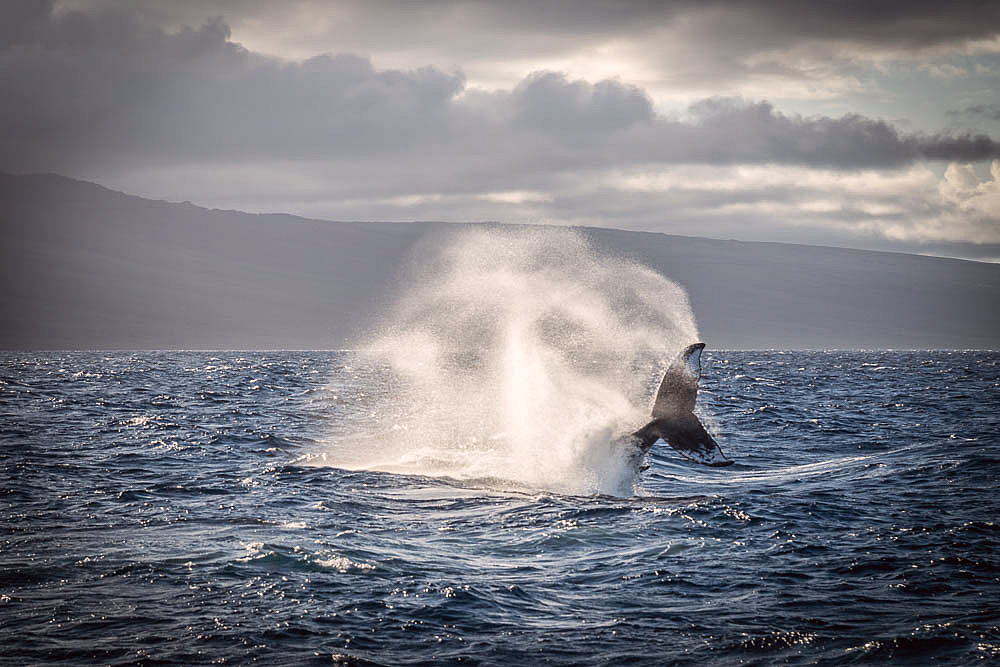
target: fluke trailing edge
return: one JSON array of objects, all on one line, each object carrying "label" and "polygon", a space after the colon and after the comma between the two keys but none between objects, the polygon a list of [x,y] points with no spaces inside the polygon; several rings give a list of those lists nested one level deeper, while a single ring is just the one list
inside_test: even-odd
[{"label": "fluke trailing edge", "polygon": [[694,414],[694,410],[701,370],[700,356],[705,343],[696,343],[687,347],[673,362],[666,371],[658,389],[652,411],[653,420],[627,438],[639,449],[638,455],[640,459],[657,442],[663,441],[685,457],[702,464],[712,466],[729,466],[734,462],[726,457],[719,446]]}]

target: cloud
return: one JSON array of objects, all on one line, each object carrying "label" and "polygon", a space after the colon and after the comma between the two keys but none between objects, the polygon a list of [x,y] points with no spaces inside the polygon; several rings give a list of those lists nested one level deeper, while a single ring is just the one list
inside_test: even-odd
[{"label": "cloud", "polygon": [[[630,81],[644,87],[656,100],[682,93],[688,99],[724,92],[754,97],[819,99],[873,85],[857,68],[860,63],[962,55],[973,49],[1000,52],[1000,12],[993,3],[961,0],[952,3],[887,1],[860,5],[853,2],[804,3],[793,0],[748,3],[728,0],[637,1],[613,4],[599,0],[564,0],[489,2],[474,0],[341,0],[334,4],[319,0],[291,0],[279,3],[251,0],[61,0],[59,6],[134,12],[168,26],[200,25],[211,17],[224,16],[239,40],[255,51],[299,60],[330,51],[366,54],[381,68],[406,69],[414,62],[434,63],[449,70],[460,66],[474,86],[509,89],[531,71],[556,69],[576,78],[603,78],[629,72]],[[955,65],[943,61],[933,65],[943,70]]]},{"label": "cloud", "polygon": [[0,51],[0,80],[10,102],[0,110],[0,132],[7,139],[0,151],[0,163],[6,169],[73,170],[88,164],[123,167],[149,163],[230,162],[236,160],[333,160],[394,163],[417,173],[438,168],[442,174],[489,190],[530,189],[533,184],[511,181],[541,171],[603,168],[617,164],[793,164],[842,168],[902,166],[921,159],[968,161],[1000,157],[1000,146],[988,136],[902,135],[887,122],[851,113],[838,118],[782,114],[769,103],[715,98],[694,105],[684,118],[656,114],[648,95],[638,87],[612,79],[592,83],[549,71],[531,74],[509,90],[483,93],[467,88],[463,74],[428,66],[409,70],[376,69],[369,59],[351,54],[317,56],[303,61],[287,61],[252,53],[230,39],[229,27],[219,19],[169,32],[124,11],[106,10],[97,13],[53,12],[44,23],[32,15],[34,41],[13,44]]},{"label": "cloud", "polygon": [[979,224],[990,229],[996,237],[988,240],[995,242],[1000,241],[1000,161],[993,160],[990,169],[990,178],[981,182],[971,164],[950,163],[939,188],[942,197],[949,203],[971,224]]},{"label": "cloud", "polygon": [[49,1],[35,1],[7,3],[3,10],[3,21],[0,21],[0,49],[4,49],[16,44],[38,40],[40,34],[49,21],[53,2]]},{"label": "cloud", "polygon": [[[222,207],[291,211],[312,217],[346,220],[498,220],[507,222],[587,225],[748,240],[796,242],[971,257],[1000,257],[1000,212],[976,197],[996,191],[996,175],[985,181],[969,178],[948,189],[948,179],[922,163],[895,170],[837,170],[786,165],[647,165],[539,175],[531,190],[500,190],[443,188],[435,190],[431,183],[409,195],[393,195],[373,186],[366,194],[352,183],[349,167],[297,163],[281,171],[292,187],[276,191],[272,180],[276,170],[242,166],[222,169],[202,167],[186,171],[185,178],[204,189],[192,194],[189,184],[182,190],[197,201],[211,201]],[[154,179],[161,191],[173,181],[170,173]],[[962,166],[962,174],[974,173]],[[140,176],[149,183],[149,173]]]},{"label": "cloud", "polygon": [[953,109],[946,112],[949,116],[958,116],[981,117],[993,120],[1000,120],[1000,104],[978,104],[968,106],[963,109]]},{"label": "cloud", "polygon": [[538,72],[529,76],[518,85],[511,97],[512,105],[521,120],[529,127],[549,132],[605,132],[623,129],[640,123],[653,121],[654,115],[651,101],[641,89],[610,80],[601,81],[595,84],[582,81],[568,81],[565,75],[553,72]]},{"label": "cloud", "polygon": [[418,138],[425,142],[437,139],[450,98],[464,86],[462,75],[425,67],[408,72],[374,70],[369,60],[352,55],[320,56],[295,64],[250,53],[228,40],[228,28],[218,20],[171,34],[130,21],[133,17],[116,13],[99,16],[72,13],[54,16],[36,43],[11,46],[0,53],[0,79],[9,101],[0,111],[0,132],[11,141],[1,150],[7,169],[34,158],[56,172],[63,163],[74,165],[86,162],[227,160],[259,157],[312,158],[376,151],[407,144]]},{"label": "cloud", "polygon": [[[951,163],[942,178],[923,164],[902,169],[845,171],[793,166],[713,166],[679,165],[656,169],[608,170],[557,200],[549,215],[577,224],[602,225],[609,220],[628,221],[630,228],[658,231],[669,221],[671,231],[684,234],[763,240],[787,240],[791,230],[811,243],[919,250],[932,246],[938,248],[961,243],[980,244],[994,255],[1000,244],[1000,162],[993,162],[991,178],[981,181],[970,164]],[[962,254],[969,256],[975,254],[966,247]]]},{"label": "cloud", "polygon": [[[200,2],[72,9],[41,2],[0,7],[0,34],[0,85],[8,102],[0,107],[0,170],[60,172],[101,181],[140,193],[257,210],[284,210],[340,219],[436,219],[576,223],[777,239],[789,229],[805,230],[802,240],[847,244],[846,239],[996,243],[997,218],[989,186],[972,185],[960,167],[948,168],[942,186],[921,163],[926,160],[960,163],[1000,158],[1000,146],[990,135],[907,133],[887,121],[855,113],[836,116],[786,113],[768,102],[712,96],[670,115],[656,108],[647,89],[613,77],[592,81],[553,71],[535,71],[506,88],[489,91],[471,86],[461,70],[433,66],[387,69],[356,53],[288,60],[259,54],[234,41],[229,21],[209,17],[191,27],[170,23],[201,14]],[[602,29],[598,7],[584,3],[566,26],[552,29],[554,42],[641,25],[651,14],[676,27],[696,16],[703,26],[720,26],[751,11],[719,2],[700,9],[680,4],[664,15],[658,3],[631,6]],[[457,21],[498,27],[515,19],[503,5],[407,4],[399,10],[418,25],[442,11],[458,12]],[[913,29],[924,37],[884,38],[896,48],[919,49],[979,38],[993,28],[951,19]],[[831,20],[831,33],[841,39],[878,41],[871,29],[845,15]],[[780,30],[807,20],[794,8],[761,30]],[[208,8],[247,21],[249,7],[215,3]],[[877,9],[873,18],[892,34],[897,18]],[[719,58],[729,58],[735,46],[719,42]],[[543,30],[556,18],[541,15],[534,30]],[[344,4],[345,26],[360,8]],[[865,183],[896,190],[882,195],[864,187]],[[521,8],[528,17],[541,10],[531,2]],[[766,58],[752,67],[781,69]],[[678,174],[696,174],[701,183],[683,181]],[[915,16],[937,15],[920,4]],[[658,187],[634,188],[641,177]],[[879,170],[906,175],[899,181]],[[724,189],[712,183],[738,180]],[[387,8],[377,4],[368,19]]]},{"label": "cloud", "polygon": [[[432,36],[456,32],[468,35],[463,44],[489,50],[524,48],[514,36],[539,35],[560,45],[564,36],[572,40],[654,31],[659,26],[700,24],[715,37],[734,37],[747,41],[752,34],[761,34],[770,43],[810,40],[850,41],[855,44],[889,44],[915,50],[994,37],[1000,24],[1000,11],[994,3],[966,0],[943,3],[926,0],[886,0],[876,3],[802,3],[795,0],[772,0],[750,3],[728,0],[681,0],[673,2],[646,1],[612,4],[598,0],[513,0],[499,4],[472,0],[419,0],[403,3],[390,0],[341,0],[333,10],[323,0],[290,0],[279,5],[262,0],[176,0],[168,5],[158,0],[64,0],[63,5],[80,8],[115,8],[151,14],[179,25],[199,23],[207,16],[226,16],[238,25],[255,21],[278,26],[295,25],[303,35],[324,34],[345,39],[362,31],[376,41],[400,42],[400,37],[418,32]],[[483,33],[497,34],[501,30],[513,38],[484,44],[481,40]],[[538,47],[530,38],[525,46]]]}]

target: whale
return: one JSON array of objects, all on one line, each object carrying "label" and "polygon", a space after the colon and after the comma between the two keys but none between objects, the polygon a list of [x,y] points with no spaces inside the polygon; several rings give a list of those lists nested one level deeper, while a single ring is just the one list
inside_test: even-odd
[{"label": "whale", "polygon": [[686,347],[667,368],[661,381],[653,403],[651,421],[637,431],[620,439],[620,443],[631,448],[630,456],[641,470],[646,469],[642,462],[647,452],[659,443],[668,445],[685,458],[707,466],[718,467],[732,465],[733,461],[724,454],[718,444],[705,428],[694,412],[701,373],[701,354],[705,347],[704,343],[698,342]]}]

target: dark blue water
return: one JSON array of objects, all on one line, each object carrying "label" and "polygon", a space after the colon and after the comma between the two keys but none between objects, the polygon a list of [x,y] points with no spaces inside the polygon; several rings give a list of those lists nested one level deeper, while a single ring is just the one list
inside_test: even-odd
[{"label": "dark blue water", "polygon": [[955,664],[1000,660],[1000,353],[899,352],[853,353],[714,352],[706,355],[699,405],[735,466],[716,470],[687,462],[668,451],[654,453],[637,497],[571,497],[542,492],[481,489],[467,482],[304,465],[302,456],[321,450],[370,407],[376,376],[341,352],[2,353],[0,365],[0,661],[6,664],[190,664],[259,662],[265,664],[880,664],[886,661]]}]

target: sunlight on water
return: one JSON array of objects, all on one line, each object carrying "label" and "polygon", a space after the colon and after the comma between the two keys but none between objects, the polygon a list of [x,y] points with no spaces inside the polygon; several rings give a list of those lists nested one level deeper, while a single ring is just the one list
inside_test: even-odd
[{"label": "sunlight on water", "polygon": [[679,286],[647,268],[621,258],[600,255],[578,234],[570,230],[533,228],[516,232],[476,229],[448,240],[440,249],[430,242],[422,246],[397,303],[385,314],[381,326],[362,343],[363,353],[389,370],[386,391],[378,398],[374,414],[355,436],[333,442],[326,461],[337,466],[437,476],[502,479],[517,485],[573,493],[632,493],[635,470],[609,442],[647,420],[652,388],[667,362],[682,347],[697,339],[697,330],[686,294]]}]

